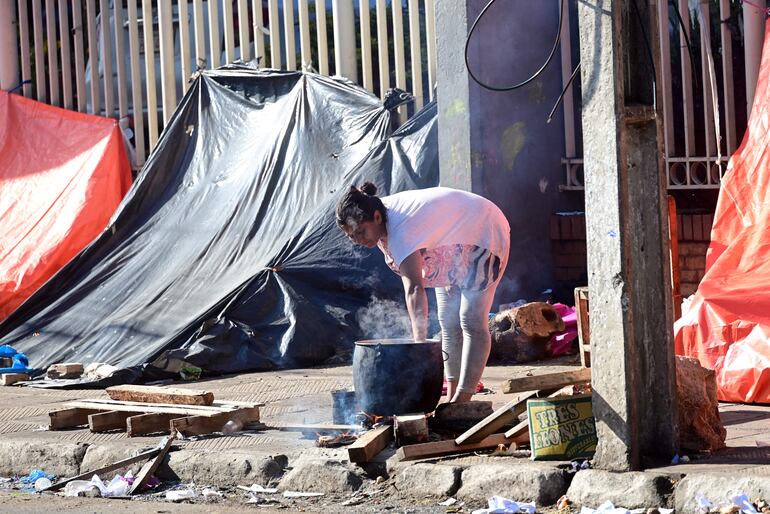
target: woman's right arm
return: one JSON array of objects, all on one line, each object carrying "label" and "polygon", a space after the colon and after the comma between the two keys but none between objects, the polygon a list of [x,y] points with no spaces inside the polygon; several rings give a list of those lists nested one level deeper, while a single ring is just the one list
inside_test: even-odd
[{"label": "woman's right arm", "polygon": [[418,250],[407,257],[402,263],[399,269],[404,287],[405,295],[405,299],[411,322],[413,334],[415,341],[424,341],[427,337],[427,322],[428,308],[427,295],[424,288],[422,276],[422,256]]}]

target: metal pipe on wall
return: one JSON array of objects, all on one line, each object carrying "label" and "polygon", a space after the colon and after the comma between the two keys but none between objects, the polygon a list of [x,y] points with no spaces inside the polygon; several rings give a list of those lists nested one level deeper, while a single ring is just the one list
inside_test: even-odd
[{"label": "metal pipe on wall", "polygon": [[15,2],[0,2],[0,89],[7,90],[16,87],[19,83],[19,63],[18,44],[16,22]]}]

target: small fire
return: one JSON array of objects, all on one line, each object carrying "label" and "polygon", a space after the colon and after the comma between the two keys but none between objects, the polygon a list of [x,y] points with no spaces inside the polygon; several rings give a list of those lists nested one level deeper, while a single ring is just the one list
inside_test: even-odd
[{"label": "small fire", "polygon": [[382,416],[361,411],[355,417],[356,423],[360,425],[364,428],[369,429],[383,423],[387,423],[393,418],[389,416]]}]

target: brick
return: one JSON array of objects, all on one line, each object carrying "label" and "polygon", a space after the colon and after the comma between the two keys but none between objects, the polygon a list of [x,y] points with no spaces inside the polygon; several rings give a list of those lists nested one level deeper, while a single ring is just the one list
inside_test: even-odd
[{"label": "brick", "polygon": [[703,241],[703,219],[702,215],[694,215],[691,217],[692,221],[692,229],[693,233],[692,238],[695,241]]},{"label": "brick", "polygon": [[692,226],[692,215],[682,215],[682,223],[680,227],[681,229],[679,233],[680,235],[680,240],[688,241],[692,240],[693,233]]},{"label": "brick", "polygon": [[560,226],[559,217],[553,213],[550,217],[549,232],[550,230],[550,238],[553,240],[560,240]]},{"label": "brick", "polygon": [[571,220],[569,216],[559,216],[560,227],[561,237],[562,240],[567,240],[572,239]]},{"label": "brick", "polygon": [[697,291],[698,283],[680,283],[680,292],[684,298],[689,297]]},{"label": "brick", "polygon": [[569,281],[569,269],[567,268],[556,267],[555,269],[554,267],[554,279],[558,281]]},{"label": "brick", "polygon": [[585,241],[567,241],[563,243],[563,252],[560,253],[569,254],[574,254],[587,255],[587,249]]},{"label": "brick", "polygon": [[705,241],[711,241],[711,230],[713,226],[713,214],[708,214],[703,216],[704,238]]},{"label": "brick", "polygon": [[702,256],[690,256],[686,257],[685,262],[685,269],[692,270],[705,270],[706,260],[705,254]]},{"label": "brick", "polygon": [[680,274],[680,283],[684,282],[693,283],[700,283],[700,274],[698,270],[681,269]]},{"label": "brick", "polygon": [[679,256],[705,256],[708,249],[708,243],[704,242],[697,242],[687,241],[679,244]]},{"label": "brick", "polygon": [[579,240],[584,240],[586,237],[586,224],[584,215],[575,215],[571,217],[571,221],[572,235],[574,239]]},{"label": "brick", "polygon": [[677,214],[677,230],[678,240],[682,240],[682,235],[683,219],[683,215],[679,214],[678,216]]}]

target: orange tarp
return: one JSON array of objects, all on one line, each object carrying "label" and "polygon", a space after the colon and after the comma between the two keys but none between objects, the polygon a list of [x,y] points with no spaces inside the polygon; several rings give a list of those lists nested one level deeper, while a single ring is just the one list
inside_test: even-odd
[{"label": "orange tarp", "polygon": [[732,157],[721,186],[707,258],[706,273],[688,310],[675,325],[676,353],[698,358],[703,365],[716,370],[719,399],[725,401],[770,403],[770,19],[765,30],[764,50],[754,102],[746,134],[740,147]]},{"label": "orange tarp", "polygon": [[5,318],[102,231],[131,184],[131,173],[121,133],[116,120],[69,111],[0,91],[0,320]]}]

